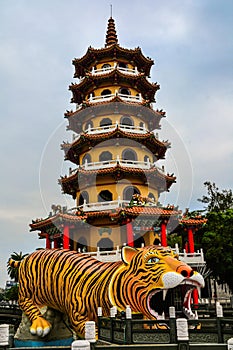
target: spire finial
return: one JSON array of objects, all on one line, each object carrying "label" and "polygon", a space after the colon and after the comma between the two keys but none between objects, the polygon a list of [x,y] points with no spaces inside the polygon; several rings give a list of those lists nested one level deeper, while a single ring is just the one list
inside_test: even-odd
[{"label": "spire finial", "polygon": [[111,7],[111,16],[108,21],[107,31],[106,36],[105,46],[109,46],[113,44],[117,44],[118,42],[115,26],[115,22],[113,18],[112,17],[112,5],[110,5]]},{"label": "spire finial", "polygon": [[110,4],[110,18],[112,18],[112,4]]}]

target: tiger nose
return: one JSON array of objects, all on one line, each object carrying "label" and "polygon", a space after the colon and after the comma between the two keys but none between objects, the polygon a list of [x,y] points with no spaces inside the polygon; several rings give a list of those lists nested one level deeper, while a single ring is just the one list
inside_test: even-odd
[{"label": "tiger nose", "polygon": [[184,265],[180,265],[177,269],[176,271],[182,275],[182,276],[190,278],[193,274],[194,273],[192,268],[188,266]]}]

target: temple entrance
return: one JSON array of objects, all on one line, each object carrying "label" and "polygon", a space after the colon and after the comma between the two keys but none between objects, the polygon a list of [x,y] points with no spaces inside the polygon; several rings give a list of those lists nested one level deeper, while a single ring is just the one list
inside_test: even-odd
[{"label": "temple entrance", "polygon": [[102,240],[101,238],[97,244],[97,247],[99,247],[100,251],[112,251],[113,249],[113,241],[111,239],[107,238],[102,238]]}]

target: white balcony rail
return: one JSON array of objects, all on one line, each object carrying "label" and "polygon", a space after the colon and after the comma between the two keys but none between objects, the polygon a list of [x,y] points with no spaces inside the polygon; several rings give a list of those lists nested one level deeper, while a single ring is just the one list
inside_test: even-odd
[{"label": "white balcony rail", "polygon": [[146,162],[131,160],[129,160],[121,159],[118,154],[116,159],[109,160],[96,162],[92,162],[88,163],[86,159],[84,164],[80,165],[76,168],[75,169],[69,168],[69,174],[70,176],[76,173],[79,169],[88,170],[95,170],[112,168],[118,165],[118,164],[122,167],[133,168],[146,169],[144,170],[154,167],[161,173],[164,175],[165,171],[164,167],[161,168],[156,166],[155,163],[151,163],[148,158]]},{"label": "white balcony rail", "polygon": [[115,66],[112,66],[104,68],[96,69],[93,67],[91,71],[91,74],[94,75],[99,75],[109,73],[116,69],[127,74],[139,74],[137,67],[136,67],[133,69],[121,67],[116,64],[113,65]]},{"label": "white balcony rail", "polygon": [[86,203],[86,201],[85,199],[83,205],[77,207],[77,209],[82,209],[84,212],[109,210],[115,209],[121,207],[123,207],[129,204],[129,201],[125,200],[121,200],[119,196],[118,200],[112,201],[108,201],[92,203]]},{"label": "white balcony rail", "polygon": [[90,102],[99,102],[111,100],[113,97],[118,96],[124,100],[127,101],[127,100],[131,102],[142,102],[142,97],[140,93],[138,96],[123,94],[120,93],[116,90],[114,94],[108,94],[104,95],[94,96],[91,94],[89,99],[87,100]]},{"label": "white balcony rail", "polygon": [[[118,246],[116,250],[108,251],[100,251],[98,246],[96,252],[88,252],[84,254],[86,254],[94,257],[98,260],[104,262],[111,262],[120,261],[121,259],[121,248],[120,250]],[[192,261],[190,258],[189,254],[191,254],[191,253],[180,253],[178,247],[178,253],[177,250],[177,246],[176,248],[171,250],[176,251],[179,256],[179,259],[184,262],[190,265],[195,265],[199,266],[201,265],[205,265],[204,255],[202,249],[199,251],[192,253]]]},{"label": "white balcony rail", "polygon": [[149,132],[146,128],[144,122],[142,127],[123,124],[119,124],[117,121],[115,124],[105,125],[106,126],[95,127],[95,128],[88,125],[88,128],[83,132],[90,134],[98,134],[112,131],[116,129],[117,127],[122,130],[125,131],[133,133],[144,134],[145,134]]}]

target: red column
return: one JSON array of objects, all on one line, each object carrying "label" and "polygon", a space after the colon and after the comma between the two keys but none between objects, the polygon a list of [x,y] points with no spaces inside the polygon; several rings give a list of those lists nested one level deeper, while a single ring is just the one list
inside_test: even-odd
[{"label": "red column", "polygon": [[191,227],[189,227],[188,230],[188,241],[189,251],[187,252],[191,253],[194,253],[194,242],[193,231]]},{"label": "red column", "polygon": [[67,224],[65,227],[64,225],[63,236],[63,249],[69,249],[69,227]]},{"label": "red column", "polygon": [[46,233],[46,249],[51,249],[51,243],[50,238],[48,233]]},{"label": "red column", "polygon": [[134,247],[133,229],[132,224],[131,222],[128,222],[126,226],[127,230],[127,244],[132,247]]},{"label": "red column", "polygon": [[54,238],[54,247],[55,249],[58,248],[58,238]]},{"label": "red column", "polygon": [[167,237],[166,226],[167,226],[165,222],[162,222],[161,225],[161,246],[166,247],[167,245]]}]

